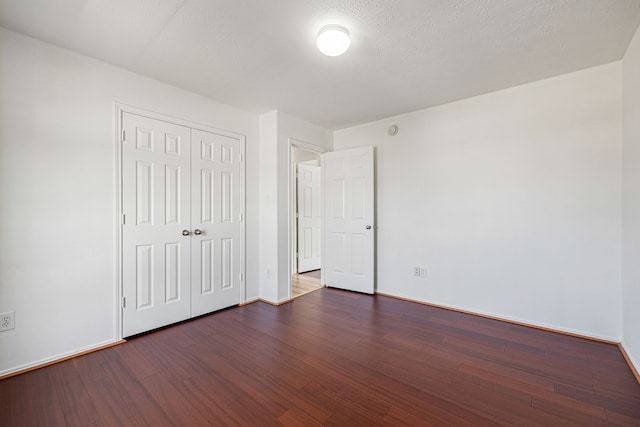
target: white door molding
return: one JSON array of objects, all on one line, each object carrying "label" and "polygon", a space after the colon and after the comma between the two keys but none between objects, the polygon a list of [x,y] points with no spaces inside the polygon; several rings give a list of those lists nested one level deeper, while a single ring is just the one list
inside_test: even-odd
[{"label": "white door molding", "polygon": [[[288,293],[287,300],[292,297],[291,291],[292,283],[293,262],[292,257],[294,245],[293,239],[295,238],[294,232],[295,208],[293,201],[293,195],[295,191],[294,185],[295,181],[294,173],[295,169],[292,166],[292,148],[295,147],[321,155],[330,151],[328,149],[297,138],[288,137],[287,158],[287,163],[289,171],[287,184],[288,194],[287,196],[288,204],[287,250],[287,263]],[[322,274],[323,274],[321,269],[321,283],[323,283]],[[322,199],[321,203],[325,203]],[[324,222],[321,226],[324,227]],[[322,240],[320,245],[323,245]]]}]

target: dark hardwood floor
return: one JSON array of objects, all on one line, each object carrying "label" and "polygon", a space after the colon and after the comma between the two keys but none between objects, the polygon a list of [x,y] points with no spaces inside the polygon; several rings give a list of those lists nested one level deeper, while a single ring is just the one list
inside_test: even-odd
[{"label": "dark hardwood floor", "polygon": [[323,288],[278,307],[260,303],[230,309],[132,339],[127,343],[0,381],[0,426],[115,426],[138,425],[164,426],[235,425],[262,426],[278,425],[297,426],[329,425],[338,426],[402,425],[479,426],[569,426],[640,425],[640,387],[616,346],[558,334],[380,296],[370,296]]}]

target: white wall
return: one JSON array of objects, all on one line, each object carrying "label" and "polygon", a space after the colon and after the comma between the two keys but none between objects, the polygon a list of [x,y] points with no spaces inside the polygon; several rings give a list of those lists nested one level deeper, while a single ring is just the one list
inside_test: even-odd
[{"label": "white wall", "polygon": [[622,320],[623,334],[623,346],[635,365],[636,369],[640,372],[640,30],[638,30],[629,46],[622,62],[623,121],[622,214],[622,233],[623,237],[622,254],[622,286],[623,316]]},{"label": "white wall", "polygon": [[[377,290],[386,293],[613,340],[620,340],[621,280],[621,185],[621,124],[620,63],[615,63],[334,132],[334,149],[375,144],[377,160]],[[427,279],[413,278],[412,266],[427,267]],[[392,138],[385,132],[391,123],[400,127],[398,135]]]},{"label": "white wall", "polygon": [[0,375],[29,365],[114,341],[116,337],[115,220],[116,187],[114,101],[127,104],[245,135],[247,139],[246,153],[247,187],[247,298],[258,297],[258,183],[259,159],[258,154],[259,120],[257,115],[248,114],[208,99],[8,31],[0,29],[0,273],[0,312],[15,310],[15,330],[0,333]]},{"label": "white wall", "polygon": [[261,192],[261,227],[267,227],[261,230],[260,253],[260,280],[261,298],[274,303],[278,303],[289,299],[291,284],[289,279],[291,258],[290,253],[291,240],[289,223],[290,201],[290,183],[289,179],[290,163],[290,142],[294,140],[311,148],[316,147],[321,150],[330,150],[333,144],[332,133],[328,130],[280,111],[274,111],[260,116],[261,152],[262,169],[260,178]]},{"label": "white wall", "polygon": [[277,288],[278,276],[277,266],[278,216],[277,202],[278,190],[278,111],[273,111],[260,116],[260,162],[261,166],[260,175],[260,268],[259,272],[260,292],[260,298],[273,302],[280,301]]}]

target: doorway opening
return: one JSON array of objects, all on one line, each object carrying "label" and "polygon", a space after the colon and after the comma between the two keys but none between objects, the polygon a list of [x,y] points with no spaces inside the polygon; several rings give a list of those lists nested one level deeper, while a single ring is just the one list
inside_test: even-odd
[{"label": "doorway opening", "polygon": [[321,153],[307,146],[296,142],[291,142],[290,149],[290,170],[291,240],[290,244],[291,250],[291,298],[295,298],[322,288],[322,200],[322,174]]}]

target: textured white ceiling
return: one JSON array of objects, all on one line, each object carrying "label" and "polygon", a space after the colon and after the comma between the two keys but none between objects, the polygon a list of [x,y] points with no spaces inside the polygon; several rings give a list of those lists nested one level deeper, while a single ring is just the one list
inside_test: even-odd
[{"label": "textured white ceiling", "polygon": [[[278,109],[323,126],[334,129],[457,100],[621,59],[640,21],[640,0],[207,0],[0,0],[0,25],[253,112],[262,112]],[[329,22],[347,26],[352,34],[352,46],[344,56],[332,58],[321,55],[315,47],[316,30]]]}]

